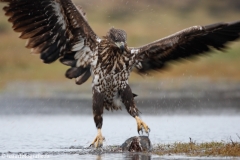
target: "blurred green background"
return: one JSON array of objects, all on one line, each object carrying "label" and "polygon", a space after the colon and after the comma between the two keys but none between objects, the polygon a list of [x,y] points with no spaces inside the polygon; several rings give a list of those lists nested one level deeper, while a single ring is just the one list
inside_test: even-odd
[{"label": "blurred green background", "polygon": [[[219,22],[228,22],[240,20],[240,0],[234,0],[170,0],[133,0],[129,1],[125,0],[75,0],[76,5],[82,6],[87,15],[87,18],[94,31],[100,36],[104,36],[108,30],[112,27],[124,29],[128,34],[128,46],[139,46],[150,42],[176,32],[190,26],[197,25],[204,25]],[[31,55],[29,50],[24,49],[25,41],[18,38],[19,34],[12,31],[11,24],[7,22],[7,18],[1,9],[0,14],[0,87],[4,87],[7,83],[15,81],[49,81],[56,82],[67,81],[64,75],[67,67],[57,62],[47,65],[42,63],[38,55]],[[218,52],[209,56],[204,56],[195,60],[184,63],[175,63],[170,65],[170,69],[154,74],[151,80],[158,79],[195,77],[196,79],[201,78],[206,78],[211,80],[240,81],[240,41],[230,44],[226,53],[222,53]],[[131,78],[132,81],[138,81],[141,76],[134,74]],[[0,9],[4,6],[1,2]]]}]

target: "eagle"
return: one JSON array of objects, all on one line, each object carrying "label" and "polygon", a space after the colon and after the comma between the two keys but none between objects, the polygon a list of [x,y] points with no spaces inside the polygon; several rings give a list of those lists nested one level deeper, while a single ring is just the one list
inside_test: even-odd
[{"label": "eagle", "polygon": [[137,108],[133,98],[136,96],[132,91],[128,83],[128,79],[132,70],[140,74],[162,70],[170,62],[200,55],[207,53],[215,49],[223,51],[226,46],[227,42],[234,41],[240,37],[240,21],[228,23],[219,23],[203,26],[199,25],[187,28],[169,36],[139,47],[129,47],[127,44],[127,34],[124,30],[112,28],[107,32],[105,36],[99,37],[92,29],[86,20],[85,13],[82,8],[77,6],[70,0],[0,0],[6,4],[4,8],[5,15],[9,17],[8,21],[12,23],[13,30],[21,33],[20,38],[27,40],[25,47],[31,49],[32,53],[39,54],[43,62],[48,64],[58,60],[63,64],[70,67],[66,72],[66,77],[70,79],[75,79],[76,84],[80,85],[87,81],[92,76],[92,103],[93,117],[97,130],[97,136],[90,145],[97,147],[102,146],[104,138],[101,131],[103,123],[103,110],[119,110],[123,104],[127,111],[132,117],[136,119],[138,134],[140,131],[150,133],[150,127],[138,116],[140,112]]}]

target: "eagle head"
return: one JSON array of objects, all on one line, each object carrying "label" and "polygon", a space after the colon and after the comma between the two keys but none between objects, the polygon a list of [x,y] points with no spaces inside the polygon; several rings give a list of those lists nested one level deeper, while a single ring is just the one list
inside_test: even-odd
[{"label": "eagle head", "polygon": [[122,54],[126,49],[126,45],[127,35],[125,31],[120,29],[111,28],[108,32],[107,35],[108,39],[114,44],[114,46],[118,47],[121,51]]}]

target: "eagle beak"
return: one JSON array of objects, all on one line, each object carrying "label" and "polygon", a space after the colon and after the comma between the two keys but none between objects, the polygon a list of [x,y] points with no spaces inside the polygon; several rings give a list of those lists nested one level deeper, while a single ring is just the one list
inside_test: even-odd
[{"label": "eagle beak", "polygon": [[125,49],[125,43],[123,42],[117,42],[115,43],[117,46],[121,51],[123,53]]}]

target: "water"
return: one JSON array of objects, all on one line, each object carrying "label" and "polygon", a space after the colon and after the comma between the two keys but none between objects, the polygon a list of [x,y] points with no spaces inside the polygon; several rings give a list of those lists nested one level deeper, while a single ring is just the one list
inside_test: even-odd
[{"label": "water", "polygon": [[[0,134],[0,150],[2,153],[13,152],[32,152],[35,154],[46,151],[50,152],[59,151],[75,151],[68,149],[72,146],[81,148],[84,147],[88,147],[91,142],[96,135],[97,132],[92,117],[88,115],[56,115],[52,116],[48,115],[31,115],[23,116],[11,115],[9,116],[0,116],[0,123],[1,129]],[[234,140],[239,140],[236,134],[240,134],[240,116],[142,116],[142,118],[151,128],[150,138],[153,144],[164,143],[185,142],[189,142],[189,136],[196,142],[221,141],[230,141],[230,137]],[[104,146],[115,145],[120,145],[129,137],[138,135],[137,132],[135,120],[130,116],[116,115],[109,115],[104,116],[103,133],[106,139]],[[133,157],[132,155],[120,154],[89,155],[89,154],[80,155],[76,154],[71,155],[65,154],[61,154],[59,155],[49,155],[51,159],[64,159],[68,157],[67,159],[99,159],[111,159],[111,157],[115,157],[117,159],[127,159]]]},{"label": "water", "polygon": [[[200,157],[185,157],[177,155],[160,157],[156,155],[129,153],[108,153],[98,150],[95,152],[87,148],[95,137],[97,133],[92,115],[91,100],[91,90],[83,91],[78,90],[68,91],[70,85],[60,85],[60,87],[48,84],[43,86],[29,83],[23,84],[10,85],[10,88],[0,94],[0,159],[44,159],[63,160],[67,159],[71,160],[88,159],[100,160],[121,159],[137,160],[140,159],[201,159]],[[178,89],[162,89],[163,84],[160,91],[155,85],[137,85],[132,87],[134,92],[140,94],[136,99],[136,104],[142,113],[141,118],[148,124],[151,129],[150,136],[153,145],[180,142],[189,142],[189,136],[195,142],[225,141],[230,142],[230,138],[234,141],[240,141],[236,134],[240,135],[240,84],[229,87],[229,84],[225,85],[204,84],[196,88],[195,82],[190,86]],[[138,134],[135,120],[124,110],[112,113],[104,110],[104,119],[102,132],[106,139],[104,147],[116,145],[120,145],[127,139]],[[45,89],[47,91],[41,92],[37,92]],[[221,159],[219,157],[211,159]],[[210,159],[205,157],[204,159]]]}]

